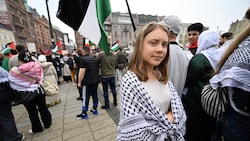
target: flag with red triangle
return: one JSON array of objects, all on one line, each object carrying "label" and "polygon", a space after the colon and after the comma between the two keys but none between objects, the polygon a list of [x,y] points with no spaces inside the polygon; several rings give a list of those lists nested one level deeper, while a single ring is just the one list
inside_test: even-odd
[{"label": "flag with red triangle", "polygon": [[55,46],[51,51],[55,54],[62,54],[62,45],[61,41],[57,41],[56,45]]}]

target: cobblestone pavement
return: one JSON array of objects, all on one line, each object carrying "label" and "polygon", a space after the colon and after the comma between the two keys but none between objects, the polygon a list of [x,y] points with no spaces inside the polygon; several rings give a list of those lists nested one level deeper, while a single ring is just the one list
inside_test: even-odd
[{"label": "cobblestone pavement", "polygon": [[[117,134],[117,126],[119,119],[119,102],[117,107],[113,107],[113,99],[111,92],[109,97],[111,102],[110,105],[111,106],[109,110],[104,110],[100,108],[104,103],[104,101],[101,82],[99,83],[98,90],[99,103],[98,110],[99,114],[97,116],[90,113],[88,113],[89,118],[87,119],[80,120],[76,118],[76,115],[81,113],[81,101],[75,99],[79,96],[76,86],[75,86],[70,82],[59,84],[59,91],[61,98],[61,103],[53,106],[49,107],[49,111],[51,112],[52,116],[52,124],[50,128],[44,130],[43,132],[32,135],[28,133],[28,130],[31,129],[31,124],[29,120],[28,114],[26,110],[23,105],[17,105],[12,107],[18,130],[20,133],[24,133],[26,137],[25,141],[115,141]],[[91,97],[89,106],[92,107],[92,99]],[[117,96],[119,101],[119,94],[117,89]]]}]

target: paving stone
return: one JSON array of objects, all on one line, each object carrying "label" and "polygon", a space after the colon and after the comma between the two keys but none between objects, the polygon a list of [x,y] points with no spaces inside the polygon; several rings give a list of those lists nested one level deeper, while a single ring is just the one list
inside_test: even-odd
[{"label": "paving stone", "polygon": [[[61,98],[61,103],[50,107],[48,107],[52,115],[52,124],[50,128],[46,129],[42,132],[34,134],[35,135],[28,134],[28,130],[31,129],[31,125],[28,114],[25,108],[22,104],[11,107],[15,118],[17,128],[20,133],[24,133],[26,137],[25,141],[115,141],[117,134],[117,118],[119,118],[119,104],[117,107],[113,107],[113,103],[110,103],[110,110],[104,110],[100,108],[104,103],[104,101],[101,82],[99,83],[98,90],[99,106],[98,104],[98,115],[94,115],[90,112],[88,112],[88,119],[79,120],[75,116],[81,113],[81,101],[75,99],[79,96],[76,86],[74,86],[69,82],[67,83],[62,83],[59,87],[59,91]],[[92,107],[92,97],[90,100],[89,107]],[[112,101],[112,94],[110,93],[110,101]]]}]

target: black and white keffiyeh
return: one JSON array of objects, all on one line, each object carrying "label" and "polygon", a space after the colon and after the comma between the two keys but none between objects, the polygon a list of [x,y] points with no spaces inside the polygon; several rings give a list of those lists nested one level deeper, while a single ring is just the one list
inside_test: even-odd
[{"label": "black and white keffiyeh", "polygon": [[[137,77],[132,71],[128,71],[124,76],[121,83],[120,92],[121,99],[120,116],[120,120],[118,126],[118,133],[117,140],[127,141],[136,140],[140,140],[147,141],[145,140],[154,141],[163,141],[166,139],[173,141],[183,141],[186,128],[186,114],[183,107],[181,100],[173,86],[173,84],[169,81],[168,83],[170,91],[171,97],[171,107],[174,119],[174,123],[172,125],[163,112],[157,107]],[[161,92],[161,90],[158,91]]]},{"label": "black and white keffiyeh", "polygon": [[214,76],[210,79],[210,83],[213,88],[215,89],[218,87],[234,87],[242,89],[246,91],[250,92],[250,36],[248,36],[239,46],[229,57],[221,69],[220,73]]}]

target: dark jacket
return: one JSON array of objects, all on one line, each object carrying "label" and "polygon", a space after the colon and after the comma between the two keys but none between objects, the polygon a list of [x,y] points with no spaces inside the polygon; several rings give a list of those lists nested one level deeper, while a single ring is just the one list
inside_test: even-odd
[{"label": "dark jacket", "polygon": [[69,58],[66,63],[70,66],[69,67],[70,70],[74,70],[74,60],[71,58]]},{"label": "dark jacket", "polygon": [[7,82],[3,83],[0,83],[0,104],[7,102],[10,102],[13,96],[11,92],[10,91],[9,83]]},{"label": "dark jacket", "polygon": [[99,66],[98,62],[96,58],[90,55],[86,55],[86,56],[81,57],[79,65],[80,68],[86,68],[86,69],[83,81],[83,85],[88,85],[95,84],[99,83]]}]

